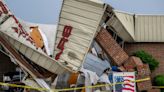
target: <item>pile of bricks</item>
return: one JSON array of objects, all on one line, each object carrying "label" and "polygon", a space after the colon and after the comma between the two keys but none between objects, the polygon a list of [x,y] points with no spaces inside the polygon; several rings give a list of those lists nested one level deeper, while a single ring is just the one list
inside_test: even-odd
[{"label": "pile of bricks", "polygon": [[148,64],[144,64],[140,66],[137,66],[138,75],[143,76],[149,76],[151,73],[150,69]]},{"label": "pile of bricks", "polygon": [[136,68],[138,66],[142,66],[143,64],[140,58],[133,56],[129,57],[129,58],[124,64],[125,69],[130,72],[131,70],[131,72],[136,70],[133,68]]},{"label": "pile of bricks", "polygon": [[[148,81],[137,82],[137,87],[139,92],[146,91],[147,90],[151,90],[152,89],[152,85],[151,80],[146,80]],[[148,76],[141,76],[137,75],[136,78],[136,79],[140,80],[139,79],[151,78]]]},{"label": "pile of bricks", "polygon": [[113,63],[119,66],[123,64],[129,57],[127,54],[120,46],[113,38],[109,32],[105,29],[102,28],[100,32],[98,34],[96,38],[96,40],[99,44],[104,50],[112,61],[113,61]]},{"label": "pile of bricks", "polygon": [[[121,71],[124,71],[133,72],[137,70],[138,74],[137,73],[136,79],[139,79],[150,78],[151,70],[150,72],[149,65],[147,64],[143,64],[142,60],[140,58],[133,56],[129,57],[127,53],[120,47],[118,43],[114,40],[112,36],[107,30],[102,28],[101,30],[96,37],[96,40],[106,53],[111,60],[112,60],[114,64],[116,64]],[[137,83],[138,91],[148,91],[149,89],[149,92],[157,92],[155,91],[151,91],[154,90],[158,90],[156,89],[152,89],[152,85],[151,80],[146,80],[148,81],[139,82]]]},{"label": "pile of bricks", "polygon": [[[150,78],[150,76],[151,72],[148,64],[143,64],[143,63],[140,58],[133,56],[129,57],[129,59],[122,65],[125,67],[126,71],[131,72],[133,72],[137,70],[137,74],[136,79],[139,79]],[[142,91],[150,90],[152,87],[152,85],[151,80],[146,80],[148,81],[138,82],[137,84],[138,90],[139,92]]]},{"label": "pile of bricks", "polygon": [[[146,78],[150,78],[150,76],[151,72],[148,64],[144,64],[140,66],[137,66],[137,72],[138,70],[137,78],[140,79]],[[141,91],[150,90],[152,87],[151,79],[146,81],[140,82],[138,82],[137,85],[139,91]]]}]

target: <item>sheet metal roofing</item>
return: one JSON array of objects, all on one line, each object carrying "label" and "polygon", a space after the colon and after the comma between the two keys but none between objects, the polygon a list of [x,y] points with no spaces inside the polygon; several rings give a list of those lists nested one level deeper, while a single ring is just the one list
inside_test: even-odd
[{"label": "sheet metal roofing", "polygon": [[[120,11],[114,10],[114,12],[119,21],[121,22],[123,26],[126,30],[125,30],[132,38],[133,40],[134,38],[134,42],[164,42],[164,15],[150,15],[136,14],[132,14]],[[129,40],[126,39],[126,41],[127,41],[131,42],[130,38]]]},{"label": "sheet metal roofing", "polygon": [[135,18],[135,41],[138,42],[164,42],[164,15],[136,15]]}]

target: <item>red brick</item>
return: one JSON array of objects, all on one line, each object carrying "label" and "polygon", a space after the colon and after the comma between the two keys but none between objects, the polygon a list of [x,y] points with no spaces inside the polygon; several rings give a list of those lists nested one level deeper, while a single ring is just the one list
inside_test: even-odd
[{"label": "red brick", "polygon": [[114,63],[115,64],[119,66],[123,64],[129,57],[125,51],[121,48],[119,44],[117,44],[117,43],[112,37],[108,31],[104,29],[102,29],[98,34],[96,37],[96,40],[99,44],[104,50],[107,54],[110,59],[111,57],[111,59]]},{"label": "red brick", "polygon": [[164,43],[162,42],[158,43],[160,42],[153,43],[149,42],[150,43],[125,43],[124,47],[126,52],[130,55],[131,55],[135,52],[139,50],[143,50],[149,53],[155,58],[159,61],[159,67],[158,67],[153,71],[151,75],[152,77],[152,78],[160,74],[164,74],[164,68],[163,70],[164,62],[164,50],[163,46],[164,48]]},{"label": "red brick", "polygon": [[136,68],[134,67],[139,66],[143,65],[143,64],[140,58],[133,56],[129,57],[129,59],[124,63],[124,67],[127,69],[132,68]]},{"label": "red brick", "polygon": [[143,76],[149,76],[151,74],[150,69],[148,64],[142,64],[144,65],[137,66],[138,75]]},{"label": "red brick", "polygon": [[[138,91],[143,91],[152,89],[152,85],[151,80],[145,80],[147,81],[137,82],[137,85]],[[146,78],[150,78],[151,77],[147,76],[142,77],[138,75],[136,77],[137,80]]]}]

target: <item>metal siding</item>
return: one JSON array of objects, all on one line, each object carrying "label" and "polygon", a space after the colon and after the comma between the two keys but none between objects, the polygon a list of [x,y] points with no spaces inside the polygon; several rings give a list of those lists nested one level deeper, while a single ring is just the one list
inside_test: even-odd
[{"label": "metal siding", "polygon": [[[27,35],[29,31],[30,30],[20,30],[22,29],[17,26],[23,25],[21,23],[17,24],[15,20],[11,15],[10,17],[6,17],[8,18],[4,20],[4,19],[0,21],[2,24],[0,26],[0,34],[4,35],[3,36],[3,37],[7,37],[9,39],[5,39],[9,41],[10,41],[11,45],[15,46],[14,47],[28,58],[34,62],[35,63],[44,68],[53,73],[60,74],[67,70],[69,70],[68,68],[64,67],[57,62],[52,58],[50,57],[41,50],[41,48],[36,48],[33,43],[30,43],[27,39]],[[18,30],[20,32],[25,33],[26,37],[24,37],[21,35],[18,34],[20,33],[15,32],[15,30],[11,28],[13,27],[18,27]],[[52,69],[51,67],[56,67],[56,66],[60,68],[57,68],[57,70]],[[20,64],[20,66],[26,69],[28,67],[24,67],[24,65],[22,64]],[[4,16],[0,16],[1,19]],[[42,61],[42,63],[38,62],[41,61]],[[28,71],[29,73],[31,72],[29,71]],[[16,20],[18,21],[17,18]],[[5,16],[7,16],[6,14]],[[2,22],[3,20],[3,24]],[[40,60],[41,59],[43,60]]]},{"label": "metal siding", "polygon": [[[76,8],[66,5],[64,5],[62,11],[70,13],[76,15],[83,17],[85,17],[93,20],[97,20],[97,17],[98,19],[101,15],[102,14],[91,13],[93,12],[83,10],[78,8]],[[93,16],[94,16],[94,17],[93,18]]]},{"label": "metal siding", "polygon": [[149,31],[147,28],[148,27],[147,23],[148,25],[147,21],[148,23],[147,17],[144,16],[144,19],[143,24],[145,25],[144,28],[144,37],[145,41],[149,41],[146,39],[148,38],[148,34],[146,34],[150,32]]},{"label": "metal siding", "polygon": [[47,59],[43,57],[39,57],[38,62],[38,63],[43,65],[47,63]]},{"label": "metal siding", "polygon": [[[4,38],[7,40],[9,40],[9,37],[6,35],[4,35]],[[0,32],[0,34],[1,34],[1,33]]]},{"label": "metal siding", "polygon": [[140,29],[141,33],[140,31],[140,39],[144,39],[145,30],[144,29],[144,18],[142,16],[140,19],[140,27],[141,25]]},{"label": "metal siding", "polygon": [[15,20],[11,17],[10,17],[4,22],[2,22],[4,23],[0,25],[1,32],[2,31],[9,31],[7,29],[11,27],[11,24],[12,26],[15,22]]},{"label": "metal siding", "polygon": [[[59,74],[65,71],[66,68],[64,66],[63,69],[59,70],[62,72],[56,71],[51,70],[50,65],[51,67],[52,63],[55,63],[55,64],[60,65],[58,64],[57,63],[59,62],[57,62],[53,59],[49,57],[42,52],[39,50],[41,49],[35,50],[28,41],[24,40],[26,39],[21,36],[19,37],[15,35],[13,35],[14,33],[14,31],[12,30],[9,31],[0,31],[5,35],[9,37],[8,41],[9,40],[10,42],[10,39],[14,39],[12,40],[17,41],[12,44],[12,45],[23,54],[35,63],[54,73]],[[44,63],[38,63],[39,57],[42,57],[46,59],[46,63],[42,64]],[[21,48],[28,48],[26,52],[24,49],[23,49]],[[9,26],[12,27],[12,26],[13,25]]]},{"label": "metal siding", "polygon": [[31,59],[33,62],[34,60],[36,64],[37,63],[38,65],[38,61],[40,54],[39,54],[35,52],[33,52],[32,55]]},{"label": "metal siding", "polygon": [[147,39],[153,40],[152,37],[153,39],[152,35],[153,37],[153,28],[151,24],[152,22],[153,24],[153,19],[152,21],[150,16],[148,16],[149,20],[148,18],[149,22],[149,34],[148,32],[149,38]]},{"label": "metal siding", "polygon": [[24,45],[23,44],[20,48],[20,53],[21,51],[24,55],[26,53],[27,47]]},{"label": "metal siding", "polygon": [[[7,35],[6,36],[10,42],[10,43],[14,45],[17,50],[18,50],[34,62],[50,71],[54,73],[60,73],[65,71],[65,68],[72,71],[77,71],[78,68],[80,68],[91,42],[92,41],[95,34],[99,25],[100,20],[104,12],[103,5],[99,4],[94,5],[94,3],[86,3],[81,1],[75,0],[64,0],[64,1],[59,22],[57,38],[55,48],[59,42],[62,36],[62,32],[64,25],[70,25],[74,28],[68,42],[65,45],[65,49],[62,55],[60,60],[56,62],[56,61],[48,56],[39,49],[38,51],[33,45],[26,41],[26,39],[21,36],[19,38],[18,35],[10,28],[14,26],[16,26],[14,21],[11,17],[7,20],[0,26],[1,32],[2,32]],[[164,31],[163,33],[164,27],[164,16],[141,15],[137,15],[137,17],[135,17],[135,32],[134,29],[133,22],[134,24],[133,16],[128,14],[117,12],[116,14],[117,18],[113,17],[108,23],[114,27],[118,33],[120,35],[125,39],[128,41],[135,38],[135,41],[140,42],[164,42]],[[68,54],[69,52],[74,53],[76,58],[74,61],[70,58]],[[55,54],[59,52],[60,51],[56,48],[54,52]],[[68,65],[64,66],[64,65],[65,60],[69,63]]]},{"label": "metal siding", "polygon": [[16,49],[19,49],[20,45],[22,44],[17,41],[15,41],[14,46]]},{"label": "metal siding", "polygon": [[59,22],[57,30],[58,30],[57,34],[57,38],[55,43],[54,58],[60,51],[57,47],[60,41],[63,36],[62,35],[64,28],[65,25],[69,25],[73,27],[71,35],[68,38],[68,43],[67,41],[64,45],[64,50],[60,57],[60,59],[56,61],[63,65],[63,66],[68,68],[72,70],[72,71],[76,71],[80,68],[82,63],[89,48],[95,34],[98,29],[100,21],[104,13],[104,11],[103,4],[101,4],[89,1],[77,0],[64,0],[63,3],[59,19]]},{"label": "metal siding", "polygon": [[[51,60],[47,58],[46,63],[44,65],[45,68],[52,71],[51,69],[51,65],[55,62],[57,61]],[[60,68],[62,66],[60,66],[57,64]],[[56,70],[55,72],[57,72]],[[59,72],[59,74],[60,74],[60,73]]]},{"label": "metal siding", "polygon": [[[74,33],[71,33],[71,35],[77,34],[80,35],[80,37],[83,37],[83,36],[88,36],[88,38],[90,38],[90,36],[92,36],[93,33],[95,32],[93,30],[89,30],[89,29],[88,30],[85,30],[85,28],[79,27],[79,28],[74,28]],[[58,31],[61,31],[62,33],[63,29],[64,29],[64,26],[63,25],[60,25],[58,26]],[[80,34],[81,34],[81,35]],[[87,38],[86,39],[87,39]]]},{"label": "metal siding", "polygon": [[[65,43],[65,48],[72,49],[73,47],[74,50],[83,54],[85,54],[85,49],[84,51],[85,47],[80,45],[81,44],[71,43]],[[55,48],[56,50],[58,49],[56,48]],[[56,46],[57,48],[57,45]]]},{"label": "metal siding", "polygon": [[129,15],[125,13],[114,11],[115,15],[113,16],[107,21],[106,25],[108,26],[112,26],[115,30],[118,35],[125,41],[129,41],[127,42],[133,41],[134,37],[134,27],[133,23],[134,25],[133,20],[133,16]]},{"label": "metal siding", "polygon": [[[130,14],[124,12],[116,11],[114,10],[116,16],[117,16],[118,20],[110,20],[111,21],[107,23],[109,23],[114,27],[120,36],[121,37],[126,41],[130,41],[127,36],[128,34],[137,42],[164,42],[164,36],[163,38],[164,32],[161,30],[164,30],[163,26],[164,26],[163,20],[164,16],[160,15],[138,15],[132,16],[134,15]],[[136,21],[132,20],[131,20],[134,16],[135,20]],[[122,25],[125,29],[122,29],[121,26]],[[120,32],[119,30],[122,30],[120,29],[125,30]],[[121,23],[122,24],[119,24],[118,19]],[[134,23],[135,21],[135,25]],[[128,40],[125,40],[126,39]]]},{"label": "metal siding", "polygon": [[[144,32],[139,32],[139,40],[141,40],[141,38],[142,34],[140,33],[143,33],[144,35]],[[143,19],[139,20],[139,24],[137,25],[142,26],[142,20]],[[141,29],[142,27],[137,28],[139,29],[139,31],[143,30]],[[138,31],[137,30],[137,32],[138,32]]]},{"label": "metal siding", "polygon": [[[82,17],[78,15],[76,15],[69,13],[62,11],[64,12],[62,12],[60,17],[63,18],[65,18],[69,20],[83,24],[90,26],[96,27],[97,25],[97,21],[96,20],[92,20],[84,17]],[[75,10],[75,12],[76,12],[76,11]]]},{"label": "metal siding", "polygon": [[117,17],[125,28],[130,35],[131,36],[133,37],[134,40],[134,21],[133,16],[135,15],[130,14],[117,11],[114,11]]},{"label": "metal siding", "polygon": [[164,36],[163,38],[164,32],[163,33],[164,27],[164,16],[160,15],[162,16],[158,15],[135,15],[138,17],[135,17],[136,22],[135,25],[136,23],[135,28],[135,41],[138,42],[164,42]]},{"label": "metal siding", "polygon": [[161,16],[157,17],[157,25],[156,23],[158,32],[157,35],[158,42],[159,41],[163,40],[161,38],[161,31],[160,27],[161,23],[160,20],[161,22],[160,17]]},{"label": "metal siding", "polygon": [[135,39],[133,40],[137,41],[138,39],[136,38],[139,38],[138,35],[139,37],[138,32],[135,31],[139,29],[138,28],[136,25],[138,25],[138,23],[137,16],[134,16],[135,19],[134,24],[135,24],[134,29],[134,33]]},{"label": "metal siding", "polygon": [[[79,62],[83,60],[84,54],[81,53],[76,51],[72,48],[65,48],[64,52],[63,53],[64,60],[67,60],[74,61],[70,59],[76,59],[76,61],[80,61]],[[68,55],[70,54],[76,54],[74,56]]]},{"label": "metal siding", "polygon": [[28,48],[25,54],[25,56],[29,58],[29,60],[32,56],[33,50],[29,48]]},{"label": "metal siding", "polygon": [[156,26],[157,34],[156,32],[157,36],[157,40],[159,43],[160,39],[160,17],[156,17],[156,21],[157,21]]},{"label": "metal siding", "polygon": [[[142,40],[141,39],[141,34],[142,32],[135,31],[139,33],[139,36],[138,41]],[[138,19],[138,23],[139,21],[138,26],[141,26],[141,20]],[[138,27],[138,30],[141,30],[141,27]]]},{"label": "metal siding", "polygon": [[157,22],[156,17],[153,16],[153,26],[152,24],[153,28],[153,34],[156,34],[154,35],[153,36],[153,40],[156,41],[157,41],[157,29],[156,24]]},{"label": "metal siding", "polygon": [[[75,32],[70,35],[76,36],[83,39],[88,40],[90,40],[90,36],[92,36],[92,34],[88,33],[87,35],[87,32],[84,32],[80,31],[77,29],[79,31],[73,31]],[[60,36],[62,33],[62,31],[60,30],[58,30],[59,34],[56,34]],[[75,28],[74,30],[76,30]]]},{"label": "metal siding", "polygon": [[161,36],[162,38],[160,39],[164,39],[164,24],[163,26],[164,22],[164,17],[161,16]]},{"label": "metal siding", "polygon": [[[69,41],[83,46],[88,47],[88,45],[90,41],[90,40],[83,39],[79,37],[71,35],[69,39]],[[56,43],[60,43],[59,42],[62,37],[62,36],[57,35],[57,38]]]},{"label": "metal siding", "polygon": [[9,39],[9,43],[14,44],[15,40],[14,42],[14,39]]},{"label": "metal siding", "polygon": [[[92,4],[93,5],[86,3],[88,2],[84,3],[86,2],[83,2],[76,0],[64,0],[64,5],[68,5],[73,7],[76,8],[77,8],[88,11],[99,14],[101,15],[102,13],[102,8],[104,7],[99,8],[101,7],[97,7]],[[98,4],[102,6],[104,5],[102,4]],[[95,4],[94,1],[93,3]]]},{"label": "metal siding", "polygon": [[52,66],[50,68],[51,70],[56,71],[60,71],[59,68],[60,66],[56,64],[52,63]]}]

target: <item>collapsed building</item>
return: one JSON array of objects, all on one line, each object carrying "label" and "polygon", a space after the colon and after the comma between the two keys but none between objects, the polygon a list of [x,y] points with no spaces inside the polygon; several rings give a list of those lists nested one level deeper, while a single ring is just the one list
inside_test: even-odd
[{"label": "collapsed building", "polygon": [[[117,66],[121,72],[131,73],[136,71],[133,69],[137,67],[138,74],[142,75],[142,77],[135,75],[135,79],[140,79],[148,77],[153,77],[159,74],[164,74],[163,64],[163,48],[160,46],[163,46],[164,34],[163,30],[164,24],[164,16],[160,15],[146,15],[132,14],[115,10],[109,5],[102,2],[98,0],[63,0],[58,24],[57,26],[51,25],[42,24],[38,24],[26,22],[14,16],[2,0],[0,2],[1,11],[0,22],[0,30],[1,56],[2,58],[6,58],[10,61],[14,63],[6,72],[14,72],[15,67],[19,67],[21,72],[18,74],[22,75],[20,81],[27,85],[34,87],[40,87],[50,89],[54,87],[54,80],[56,81],[55,88],[65,88],[70,87],[70,84],[76,83],[79,71],[83,68],[95,72],[99,77],[106,68],[110,68],[113,66]],[[148,65],[143,64],[141,60],[136,57],[131,57],[132,53],[141,49],[145,50],[149,52],[160,61],[159,67],[151,74]],[[137,84],[138,88],[134,87],[132,92],[147,90],[154,90],[152,88],[151,79]],[[9,64],[4,60],[4,64]],[[147,85],[146,87],[141,85]],[[118,90],[115,87],[114,90]],[[2,75],[5,74],[3,71]]]}]

